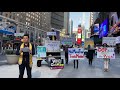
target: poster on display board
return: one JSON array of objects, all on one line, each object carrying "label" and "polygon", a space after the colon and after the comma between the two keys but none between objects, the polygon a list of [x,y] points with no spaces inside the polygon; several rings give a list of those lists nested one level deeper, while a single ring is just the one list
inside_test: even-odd
[{"label": "poster on display board", "polygon": [[70,45],[70,46],[75,44],[75,40],[76,42],[75,38],[62,38],[61,40],[61,44],[64,45]]},{"label": "poster on display board", "polygon": [[39,59],[43,57],[46,57],[46,47],[44,46],[37,46],[37,59]]},{"label": "poster on display board", "polygon": [[109,48],[99,47],[97,50],[97,58],[106,58],[115,59],[115,55],[114,48]]},{"label": "poster on display board", "polygon": [[53,69],[63,69],[64,67],[64,60],[62,59],[50,59],[50,68]]},{"label": "poster on display board", "polygon": [[116,44],[116,37],[103,37],[102,44],[106,43],[108,45],[115,46]]},{"label": "poster on display board", "polygon": [[49,52],[60,52],[60,41],[54,41],[48,40],[50,41],[45,40],[45,45],[48,53]]},{"label": "poster on display board", "polygon": [[68,56],[69,60],[76,60],[80,59],[81,60],[82,59],[83,61],[84,57],[84,48],[68,48]]}]

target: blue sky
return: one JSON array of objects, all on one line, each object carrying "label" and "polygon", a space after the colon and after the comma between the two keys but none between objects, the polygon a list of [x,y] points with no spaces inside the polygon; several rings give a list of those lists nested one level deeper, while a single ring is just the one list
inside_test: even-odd
[{"label": "blue sky", "polygon": [[[89,29],[90,19],[90,12],[75,12],[70,12],[70,19],[74,20],[73,21],[73,28],[77,28],[80,23],[81,25],[82,21],[83,20],[84,22],[85,24],[84,23],[85,27],[85,28]],[[84,13],[85,17],[84,19],[85,19],[84,21],[83,19],[83,13]]]}]

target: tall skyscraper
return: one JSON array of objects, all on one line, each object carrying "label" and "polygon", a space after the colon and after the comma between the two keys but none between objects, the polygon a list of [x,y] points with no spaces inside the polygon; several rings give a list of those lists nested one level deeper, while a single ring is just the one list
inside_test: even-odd
[{"label": "tall skyscraper", "polygon": [[69,24],[69,31],[68,32],[71,37],[73,30],[73,21],[74,20],[70,19]]},{"label": "tall skyscraper", "polygon": [[64,28],[66,31],[66,35],[68,33],[69,25],[69,12],[64,12]]},{"label": "tall skyscraper", "polygon": [[89,20],[90,18],[90,12],[82,12],[82,22],[81,20],[82,24],[81,26],[82,30],[82,41],[84,42],[87,35],[86,35],[89,30],[90,26]]},{"label": "tall skyscraper", "polygon": [[82,26],[81,24],[82,32],[82,41],[86,40],[85,39],[85,32],[86,34],[85,29],[85,19],[86,15],[84,11],[82,14]]},{"label": "tall skyscraper", "polygon": [[93,12],[90,12],[90,27],[93,23]]},{"label": "tall skyscraper", "polygon": [[60,31],[64,28],[64,12],[51,12],[51,28],[53,28]]},{"label": "tall skyscraper", "polygon": [[93,23],[95,23],[95,20],[98,18],[99,12],[93,12]]}]

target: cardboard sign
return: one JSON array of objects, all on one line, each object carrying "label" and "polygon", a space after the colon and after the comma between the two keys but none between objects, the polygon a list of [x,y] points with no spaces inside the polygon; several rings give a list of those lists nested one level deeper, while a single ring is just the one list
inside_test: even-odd
[{"label": "cardboard sign", "polygon": [[60,41],[49,41],[51,40],[47,41],[46,39],[45,43],[45,47],[46,45],[47,52],[60,52]]},{"label": "cardboard sign", "polygon": [[115,59],[115,55],[114,48],[107,48],[99,47],[97,50],[97,58],[106,58]]},{"label": "cardboard sign", "polygon": [[70,60],[75,60],[76,58],[76,60],[80,59],[84,59],[84,49],[82,48],[68,48],[68,56]]}]

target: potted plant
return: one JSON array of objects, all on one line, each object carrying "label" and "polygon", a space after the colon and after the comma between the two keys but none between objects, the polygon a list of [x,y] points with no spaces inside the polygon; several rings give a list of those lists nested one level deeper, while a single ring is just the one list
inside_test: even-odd
[{"label": "potted plant", "polygon": [[16,54],[16,50],[8,49],[6,49],[5,52],[8,64],[17,64],[18,62],[18,56]]}]

